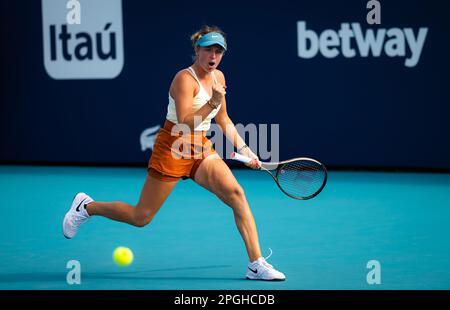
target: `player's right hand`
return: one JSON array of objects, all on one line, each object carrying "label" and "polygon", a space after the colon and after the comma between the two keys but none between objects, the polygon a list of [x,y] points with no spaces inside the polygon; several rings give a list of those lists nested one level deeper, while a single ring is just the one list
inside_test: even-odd
[{"label": "player's right hand", "polygon": [[214,103],[218,105],[221,104],[222,101],[225,96],[226,93],[225,88],[226,90],[226,86],[223,85],[219,82],[215,83],[213,83],[212,90],[212,95],[211,99]]}]

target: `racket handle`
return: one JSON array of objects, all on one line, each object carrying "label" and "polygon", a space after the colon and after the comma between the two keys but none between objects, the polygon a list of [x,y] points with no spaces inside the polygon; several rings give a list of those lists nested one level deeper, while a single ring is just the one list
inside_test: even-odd
[{"label": "racket handle", "polygon": [[248,157],[235,152],[232,152],[230,156],[231,159],[239,161],[245,163],[249,163],[253,160],[252,159]]}]

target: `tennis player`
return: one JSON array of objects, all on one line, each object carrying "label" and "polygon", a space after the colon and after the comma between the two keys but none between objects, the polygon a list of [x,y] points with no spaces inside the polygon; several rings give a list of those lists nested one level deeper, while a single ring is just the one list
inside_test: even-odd
[{"label": "tennis player", "polygon": [[80,225],[93,216],[99,215],[110,219],[127,223],[139,227],[143,227],[150,223],[176,185],[178,180],[190,178],[200,185],[213,193],[233,210],[236,225],[244,241],[249,259],[246,278],[254,280],[285,280],[285,275],[272,267],[261,254],[256,224],[243,190],[229,168],[216,152],[206,134],[214,117],[224,134],[234,145],[240,153],[253,159],[248,166],[254,169],[259,168],[261,163],[258,158],[245,143],[238,133],[227,113],[225,94],[226,94],[226,84],[224,74],[217,69],[227,49],[225,34],[217,27],[205,26],[193,35],[191,39],[195,53],[195,61],[191,66],[178,72],[170,85],[168,110],[164,126],[158,133],[148,165],[148,174],[136,207],[124,202],[97,202],[84,193],[77,193],[72,204],[63,221],[63,233],[66,238],[73,238]]}]

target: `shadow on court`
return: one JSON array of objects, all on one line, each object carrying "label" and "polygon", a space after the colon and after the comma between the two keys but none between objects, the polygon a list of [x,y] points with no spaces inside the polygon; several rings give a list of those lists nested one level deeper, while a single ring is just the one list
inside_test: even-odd
[{"label": "shadow on court", "polygon": [[[228,281],[245,280],[245,278],[241,278],[231,277],[227,278],[223,277],[205,276],[189,276],[169,275],[165,276],[153,275],[153,273],[161,272],[174,271],[205,270],[210,269],[212,270],[231,267],[230,265],[210,265],[212,266],[181,267],[136,271],[128,272],[124,270],[123,272],[100,272],[96,273],[88,272],[82,272],[81,277],[84,279],[111,280],[192,280],[196,281],[201,280]],[[67,272],[31,272],[27,273],[20,273],[0,274],[0,283],[31,282],[40,282],[49,281],[47,282],[66,280]],[[150,274],[148,276],[144,274]]]}]

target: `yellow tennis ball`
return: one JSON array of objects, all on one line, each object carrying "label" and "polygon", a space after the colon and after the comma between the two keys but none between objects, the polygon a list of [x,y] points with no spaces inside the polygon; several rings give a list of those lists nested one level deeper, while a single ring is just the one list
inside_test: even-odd
[{"label": "yellow tennis ball", "polygon": [[125,266],[130,265],[133,261],[133,253],[129,248],[125,247],[118,247],[114,250],[113,254],[113,258],[114,262],[120,266]]}]

